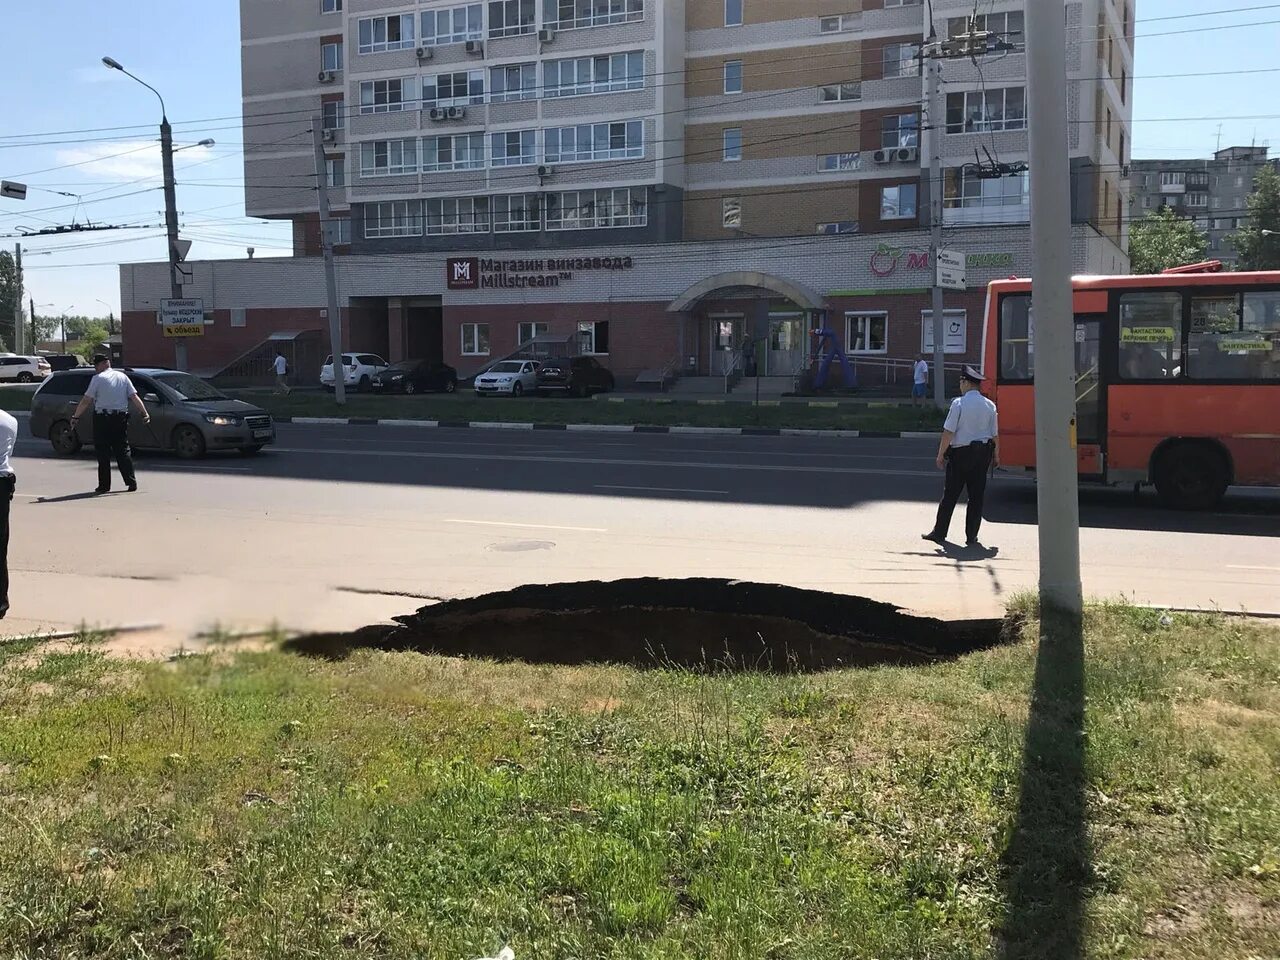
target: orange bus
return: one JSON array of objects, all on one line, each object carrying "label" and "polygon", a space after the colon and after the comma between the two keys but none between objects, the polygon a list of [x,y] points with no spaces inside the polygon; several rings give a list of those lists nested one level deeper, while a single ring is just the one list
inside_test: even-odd
[{"label": "orange bus", "polygon": [[[1280,272],[1229,273],[1213,261],[1156,275],[1073,277],[1078,468],[1081,479],[1110,484],[1154,485],[1163,503],[1185,509],[1204,509],[1219,503],[1229,486],[1280,486]],[[1009,279],[989,284],[982,355],[999,411],[1002,466],[1035,469],[1033,312],[1030,279]]]}]

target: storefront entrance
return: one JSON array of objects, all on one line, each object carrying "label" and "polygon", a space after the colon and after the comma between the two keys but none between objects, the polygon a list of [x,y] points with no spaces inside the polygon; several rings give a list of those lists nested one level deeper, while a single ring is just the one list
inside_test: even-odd
[{"label": "storefront entrance", "polygon": [[807,355],[807,334],[804,316],[801,312],[771,312],[769,316],[769,334],[764,358],[766,367],[760,374],[767,376],[793,376],[803,369]]},{"label": "storefront entrance", "polygon": [[706,326],[709,334],[708,373],[713,376],[725,376],[731,371],[736,363],[740,363],[745,326],[745,320],[743,314],[715,314],[708,317]]}]

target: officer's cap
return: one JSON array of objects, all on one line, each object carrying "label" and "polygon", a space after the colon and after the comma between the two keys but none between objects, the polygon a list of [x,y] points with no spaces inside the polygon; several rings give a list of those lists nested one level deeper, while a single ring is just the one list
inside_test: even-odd
[{"label": "officer's cap", "polygon": [[971,365],[964,365],[962,373],[962,379],[975,383],[981,383],[985,381],[983,374]]}]

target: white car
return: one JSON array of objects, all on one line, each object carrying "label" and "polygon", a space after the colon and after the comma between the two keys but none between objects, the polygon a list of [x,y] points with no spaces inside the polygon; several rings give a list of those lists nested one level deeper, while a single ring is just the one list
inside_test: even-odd
[{"label": "white car", "polygon": [[[341,356],[345,370],[344,383],[347,388],[366,392],[370,390],[375,376],[389,368],[388,362],[376,355],[365,353],[346,353]],[[322,386],[327,390],[333,391],[335,385],[332,354],[325,359],[320,376]]]},{"label": "white car", "polygon": [[9,354],[0,356],[0,381],[14,381],[22,383],[29,383],[46,379],[51,374],[51,367],[48,361],[42,357],[24,356]]},{"label": "white car", "polygon": [[495,364],[484,372],[476,376],[474,384],[475,391],[478,396],[493,394],[507,394],[516,398],[527,392],[537,393],[537,372],[540,366],[540,362],[528,360],[506,360]]}]

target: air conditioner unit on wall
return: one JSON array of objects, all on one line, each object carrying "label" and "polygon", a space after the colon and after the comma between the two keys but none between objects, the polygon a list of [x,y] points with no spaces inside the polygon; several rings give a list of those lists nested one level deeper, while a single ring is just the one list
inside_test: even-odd
[{"label": "air conditioner unit on wall", "polygon": [[433,51],[431,47],[426,46],[416,47],[415,54],[418,60],[430,60],[433,56]]},{"label": "air conditioner unit on wall", "polygon": [[335,79],[336,73],[332,70],[321,70],[318,74],[318,81],[324,83],[332,83]]},{"label": "air conditioner unit on wall", "polygon": [[890,155],[891,151],[884,149],[877,149],[872,155],[873,162],[880,164],[884,164],[890,162]]},{"label": "air conditioner unit on wall", "polygon": [[916,162],[918,159],[918,149],[913,147],[906,147],[904,148],[898,148],[895,152],[895,160],[898,162]]},{"label": "air conditioner unit on wall", "polygon": [[543,165],[537,166],[537,174],[541,179],[552,175],[555,171],[554,167]]},{"label": "air conditioner unit on wall", "polygon": [[445,108],[437,107],[431,107],[428,113],[429,119],[432,121],[442,121],[446,118],[447,112]]},{"label": "air conditioner unit on wall", "polygon": [[471,54],[483,54],[484,50],[484,45],[482,40],[467,40],[465,46],[466,53]]},{"label": "air conditioner unit on wall", "polygon": [[550,28],[543,28],[538,31],[538,40],[542,43],[549,43],[553,41],[555,37],[555,30]]},{"label": "air conditioner unit on wall", "polygon": [[322,130],[322,139],[325,141],[332,142],[336,140],[336,130],[331,128]]},{"label": "air conditioner unit on wall", "polygon": [[447,117],[451,120],[460,120],[466,118],[466,107],[462,106],[454,106],[447,108]]}]

